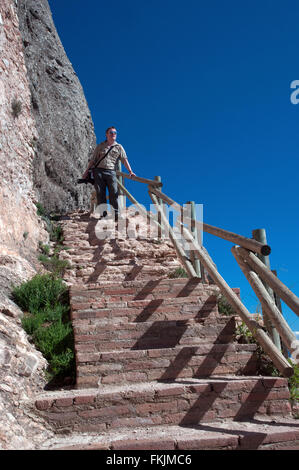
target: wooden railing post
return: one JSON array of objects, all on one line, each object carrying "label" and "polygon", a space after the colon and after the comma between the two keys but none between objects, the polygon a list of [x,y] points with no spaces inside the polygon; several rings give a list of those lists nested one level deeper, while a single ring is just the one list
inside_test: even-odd
[{"label": "wooden railing post", "polygon": [[[162,223],[161,216],[160,212],[158,210],[157,218],[158,224],[159,222],[158,229],[158,238],[160,239],[162,238],[162,234],[161,227],[160,227]],[[156,182],[161,183],[161,177],[159,176],[155,176],[154,179]],[[158,203],[159,205],[164,208],[163,206],[164,206],[162,199],[158,198],[157,197]]]},{"label": "wooden railing post", "polygon": [[[125,209],[126,205],[126,197],[122,189],[119,186],[119,208],[120,212]],[[122,166],[120,158],[117,162],[117,170],[118,172],[122,172]],[[124,187],[124,178],[122,175],[118,175],[118,180]]]},{"label": "wooden railing post", "polygon": [[[191,232],[195,240],[201,245],[201,239],[199,243],[199,240],[198,233],[196,223],[196,213],[195,202],[193,201],[189,201],[185,204],[190,205],[191,225]],[[201,278],[203,283],[204,282],[203,269],[203,267],[201,263],[193,249],[190,250],[191,256],[191,257],[197,276]]]},{"label": "wooden railing post", "polygon": [[[282,316],[283,316],[281,301],[281,300],[273,290],[274,298],[274,300],[276,305]],[[282,352],[285,357],[288,358],[288,351],[284,341],[282,341]],[[273,274],[277,277],[277,271],[275,270],[271,270]]]},{"label": "wooden railing post", "polygon": [[261,303],[263,311],[267,314],[270,320],[275,326],[283,341],[291,352],[297,352],[297,346],[296,337],[274,302],[273,298],[271,297],[263,283],[259,277],[246,262],[241,255],[240,248],[235,246],[231,250],[237,262]]},{"label": "wooden railing post", "polygon": [[[263,307],[262,309],[264,321],[265,326],[272,340],[278,349],[281,350],[281,344],[280,337],[276,329],[273,325],[267,313]],[[252,231],[253,238],[264,245],[267,245],[266,233],[265,229],[257,229]],[[269,256],[265,256],[262,254],[258,254],[256,255],[270,270],[270,263]],[[274,295],[273,291],[263,279],[262,281],[267,291],[273,300],[274,302]]]},{"label": "wooden railing post", "polygon": [[178,243],[175,235],[172,228],[171,228],[166,216],[164,213],[163,209],[160,205],[156,196],[156,195],[151,192],[151,188],[149,188],[149,194],[153,202],[156,206],[157,211],[161,214],[161,222],[164,227],[168,232],[170,238],[176,251],[178,257],[185,269],[189,278],[197,277],[196,273],[191,262],[187,256],[182,246]]}]

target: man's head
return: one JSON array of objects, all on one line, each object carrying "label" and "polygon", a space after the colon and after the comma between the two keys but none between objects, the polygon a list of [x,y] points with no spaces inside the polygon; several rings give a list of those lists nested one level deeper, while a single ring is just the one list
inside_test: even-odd
[{"label": "man's head", "polygon": [[117,133],[116,128],[112,126],[113,127],[109,127],[106,131],[106,138],[109,145],[111,145],[116,141]]}]

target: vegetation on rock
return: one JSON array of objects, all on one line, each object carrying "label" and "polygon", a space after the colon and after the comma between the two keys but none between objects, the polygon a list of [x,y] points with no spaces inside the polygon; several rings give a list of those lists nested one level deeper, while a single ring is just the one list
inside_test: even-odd
[{"label": "vegetation on rock", "polygon": [[38,350],[42,353],[49,363],[47,374],[49,380],[58,379],[62,377],[70,377],[74,378],[75,363],[74,358],[74,343],[72,326],[69,317],[69,308],[68,289],[62,279],[51,274],[37,275],[30,280],[13,289],[13,299],[24,312],[22,320],[22,326],[30,337]]}]

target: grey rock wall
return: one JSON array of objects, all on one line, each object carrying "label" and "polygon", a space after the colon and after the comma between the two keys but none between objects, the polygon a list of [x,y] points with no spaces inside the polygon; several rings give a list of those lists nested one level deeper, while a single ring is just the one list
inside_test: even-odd
[{"label": "grey rock wall", "polygon": [[74,209],[89,208],[90,189],[84,185],[77,185],[76,180],[81,177],[96,143],[93,124],[89,109],[79,80],[64,50],[54,25],[50,9],[47,0],[19,0],[17,4],[21,35],[23,41],[25,61],[30,85],[32,110],[35,119],[38,136],[35,146],[35,157],[33,161],[33,169],[34,187],[39,200],[48,211],[64,213]]}]

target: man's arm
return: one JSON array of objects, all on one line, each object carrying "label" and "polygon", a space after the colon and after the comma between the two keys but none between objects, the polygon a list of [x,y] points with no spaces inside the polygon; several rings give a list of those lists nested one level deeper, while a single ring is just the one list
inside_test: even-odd
[{"label": "man's arm", "polygon": [[137,176],[133,172],[129,163],[127,155],[123,147],[120,144],[121,153],[120,155],[122,163],[124,164],[130,175],[130,177],[135,176]]},{"label": "man's arm", "polygon": [[134,172],[133,174],[133,172],[129,163],[129,162],[127,158],[126,157],[123,161],[124,164],[130,175],[130,177],[135,176],[136,176]]}]

